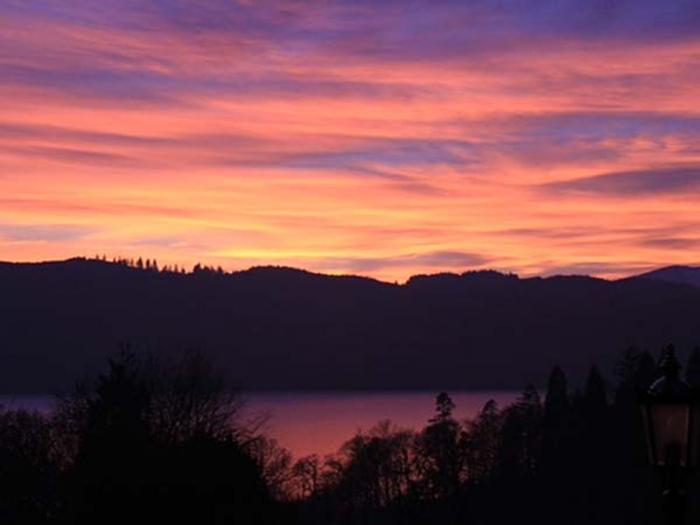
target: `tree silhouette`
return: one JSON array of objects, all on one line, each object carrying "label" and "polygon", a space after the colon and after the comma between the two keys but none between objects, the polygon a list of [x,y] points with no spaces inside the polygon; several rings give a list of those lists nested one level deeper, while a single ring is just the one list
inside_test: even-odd
[{"label": "tree silhouette", "polygon": [[541,433],[540,429],[542,414],[542,408],[539,394],[533,385],[529,385],[522,393],[515,403],[506,409],[504,417],[501,452],[500,453],[500,471],[509,478],[522,479],[533,478],[536,474],[541,442]]},{"label": "tree silhouette", "polygon": [[256,426],[241,425],[239,399],[208,361],[196,351],[168,360],[137,356],[125,349],[94,382],[83,383],[49,416],[0,409],[0,518],[3,523],[117,524],[131,521],[161,523],[223,523],[299,525],[422,524],[502,524],[526,520],[546,525],[563,523],[583,524],[656,523],[659,505],[646,467],[639,409],[629,393],[639,389],[650,376],[648,353],[636,350],[623,353],[617,368],[614,403],[610,405],[606,382],[597,366],[592,367],[581,389],[570,395],[566,375],[556,366],[549,375],[544,403],[535,387],[529,385],[515,401],[502,410],[490,399],[472,421],[461,423],[455,419],[455,404],[445,391],[435,398],[435,411],[421,431],[405,430],[385,421],[349,439],[338,452],[322,460],[314,455],[296,460],[273,439],[260,435]]},{"label": "tree silhouette", "polygon": [[692,387],[700,387],[700,346],[695,346],[691,352],[688,359],[685,373],[688,384]]},{"label": "tree silhouette", "polygon": [[433,497],[444,497],[453,494],[459,487],[466,464],[466,437],[463,433],[460,425],[453,417],[452,413],[455,406],[448,393],[442,392],[436,398],[436,415],[429,420],[429,424],[418,437],[418,451],[421,463],[420,467],[423,475],[425,484],[423,491]]},{"label": "tree silhouette", "polygon": [[656,365],[653,358],[649,352],[641,351],[635,347],[630,347],[622,353],[615,366],[615,374],[617,377],[617,385],[615,391],[615,403],[628,405],[636,404],[639,394],[647,388],[655,378],[656,370]]},{"label": "tree silhouette", "polygon": [[320,463],[318,455],[312,454],[301,458],[296,461],[292,468],[292,473],[294,484],[295,485],[292,490],[293,496],[301,500],[313,498],[318,493],[320,478]]},{"label": "tree silhouette", "polygon": [[544,406],[544,421],[546,426],[559,426],[563,420],[569,408],[569,396],[566,376],[560,367],[556,366],[551,372],[547,384],[547,389]]},{"label": "tree silhouette", "polygon": [[109,362],[108,372],[99,376],[93,389],[79,390],[71,401],[74,424],[65,426],[76,430],[78,447],[75,463],[72,488],[72,503],[67,509],[70,521],[76,523],[123,523],[137,515],[148,521],[217,523],[221,520],[246,519],[245,523],[262,523],[267,509],[273,509],[261,471],[240,439],[250,439],[250,433],[233,425],[232,418],[236,411],[221,383],[212,375],[210,366],[197,354],[188,355],[176,364],[163,364],[150,359],[144,360],[126,352]]},{"label": "tree silhouette", "polygon": [[475,483],[485,483],[491,480],[498,465],[498,456],[501,445],[501,438],[502,416],[495,401],[490,399],[484,406],[474,421],[470,423],[468,430],[467,459],[467,471],[469,480]]},{"label": "tree silhouette", "polygon": [[37,413],[20,410],[5,410],[0,407],[0,518],[3,523],[31,524],[47,522],[58,513],[61,503],[63,477],[55,459],[52,443],[52,431],[49,420]]},{"label": "tree silhouette", "polygon": [[598,367],[594,364],[590,369],[586,380],[583,399],[584,409],[589,416],[594,417],[598,415],[605,414],[608,404],[608,396],[606,383]]},{"label": "tree silhouette", "polygon": [[273,497],[279,500],[293,498],[295,488],[293,487],[294,475],[292,469],[293,461],[292,454],[287,450],[279,445],[276,440],[263,436],[257,436],[246,443],[245,449],[256,463],[263,479]]}]

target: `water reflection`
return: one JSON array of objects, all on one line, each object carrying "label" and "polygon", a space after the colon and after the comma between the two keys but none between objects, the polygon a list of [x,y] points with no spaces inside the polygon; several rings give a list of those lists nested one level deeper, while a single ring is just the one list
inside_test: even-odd
[{"label": "water reflection", "polygon": [[[410,429],[421,429],[433,415],[436,391],[353,391],[277,392],[255,391],[244,394],[245,402],[244,419],[266,419],[263,430],[298,457],[315,453],[321,456],[336,452],[340,446],[359,430],[367,430],[380,421],[389,419],[397,426]],[[489,399],[493,399],[502,407],[515,400],[519,393],[512,391],[450,391],[450,395],[456,405],[454,416],[461,420],[473,417]],[[0,397],[0,405],[10,409],[20,408],[48,413],[56,403],[52,396],[5,395]]]},{"label": "water reflection", "polygon": [[[371,392],[324,392],[256,392],[246,394],[246,412],[253,416],[264,415],[268,417],[265,427],[266,432],[297,457],[314,453],[321,455],[333,453],[359,430],[367,430],[380,421],[389,419],[398,426],[411,429],[421,429],[434,414],[436,392],[429,391]],[[494,399],[501,407],[515,400],[519,393],[510,391],[473,391],[469,392],[449,392],[456,406],[454,414],[459,420],[473,417],[489,399]]]}]

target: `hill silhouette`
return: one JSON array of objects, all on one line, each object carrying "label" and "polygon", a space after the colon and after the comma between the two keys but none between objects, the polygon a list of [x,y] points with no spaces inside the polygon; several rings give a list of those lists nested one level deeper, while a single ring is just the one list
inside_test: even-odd
[{"label": "hill silhouette", "polygon": [[671,340],[682,349],[700,342],[700,288],[643,277],[612,281],[580,276],[523,279],[490,271],[414,276],[405,285],[390,284],[363,277],[322,275],[290,268],[262,267],[229,274],[206,270],[188,274],[140,269],[99,260],[73,259],[68,261],[30,264],[0,263],[0,390],[13,393],[46,392],[69,387],[75,379],[93,372],[125,341],[138,351],[169,352],[195,348],[207,353],[242,388],[518,388],[530,380],[542,385],[542,373],[556,363],[578,377],[595,361],[609,367],[622,349],[632,345],[656,350]]},{"label": "hill silhouette", "polygon": [[680,266],[668,266],[637,276],[640,278],[650,279],[681,284],[687,284],[700,287],[700,267]]}]

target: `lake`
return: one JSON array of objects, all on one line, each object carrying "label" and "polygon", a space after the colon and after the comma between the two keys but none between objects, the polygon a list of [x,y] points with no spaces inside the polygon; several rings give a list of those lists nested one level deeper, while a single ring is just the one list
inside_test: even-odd
[{"label": "lake", "polygon": [[[365,391],[263,392],[257,391],[243,394],[246,401],[243,418],[267,418],[263,430],[298,457],[314,453],[322,456],[337,451],[339,447],[359,430],[366,431],[380,421],[389,419],[400,428],[421,429],[434,414],[436,391]],[[454,416],[461,420],[474,417],[489,399],[494,399],[501,408],[515,400],[519,393],[511,391],[464,391],[462,392],[449,392],[456,406]],[[53,399],[49,396],[0,396],[0,404],[10,408],[22,408],[47,412],[51,410]]]}]

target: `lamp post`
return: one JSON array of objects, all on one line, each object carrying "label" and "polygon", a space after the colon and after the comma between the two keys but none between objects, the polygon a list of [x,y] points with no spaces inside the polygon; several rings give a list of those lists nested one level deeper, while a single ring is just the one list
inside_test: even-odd
[{"label": "lamp post", "polygon": [[673,346],[669,346],[663,351],[659,364],[659,370],[662,375],[650,387],[643,399],[643,411],[650,463],[665,474],[665,488],[663,494],[664,506],[669,525],[682,525],[685,508],[685,492],[683,484],[683,478],[686,472],[696,464],[698,452],[697,440],[698,412],[697,398],[686,383],[680,378],[680,364],[676,358]]}]

